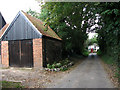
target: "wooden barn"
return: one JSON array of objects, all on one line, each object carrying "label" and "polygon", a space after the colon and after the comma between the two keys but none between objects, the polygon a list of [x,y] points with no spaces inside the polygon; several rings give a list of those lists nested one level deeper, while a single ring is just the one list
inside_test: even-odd
[{"label": "wooden barn", "polygon": [[[1,13],[0,11],[0,36],[1,34],[1,30],[4,26],[6,23],[5,19],[4,18]],[[1,40],[0,42],[0,56],[1,54]]]},{"label": "wooden barn", "polygon": [[46,64],[49,63],[53,63],[54,61],[61,60],[61,47],[62,41],[60,37],[48,26],[47,30],[46,28],[40,20],[33,17],[22,11],[19,11],[18,13],[12,22],[8,26],[6,25],[7,28],[2,30],[4,32],[1,37],[1,51],[2,63],[3,67],[10,67],[8,66],[17,67],[46,67]]},{"label": "wooden barn", "polygon": [[4,18],[1,13],[0,11],[0,28],[1,30],[2,26],[3,28],[6,23],[5,19]]}]

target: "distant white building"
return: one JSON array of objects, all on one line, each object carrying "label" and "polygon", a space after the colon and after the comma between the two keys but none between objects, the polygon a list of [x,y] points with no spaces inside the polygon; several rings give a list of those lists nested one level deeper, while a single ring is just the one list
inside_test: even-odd
[{"label": "distant white building", "polygon": [[93,48],[96,52],[99,48],[99,46],[98,45],[94,43],[93,45],[88,46],[88,50],[91,50]]}]

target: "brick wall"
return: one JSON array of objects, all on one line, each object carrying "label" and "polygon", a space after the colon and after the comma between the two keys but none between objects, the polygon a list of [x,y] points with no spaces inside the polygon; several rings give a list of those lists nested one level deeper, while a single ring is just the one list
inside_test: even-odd
[{"label": "brick wall", "polygon": [[8,41],[1,41],[1,55],[2,63],[3,67],[9,67],[9,56],[8,45]]},{"label": "brick wall", "polygon": [[42,38],[38,38],[40,39],[33,39],[33,66],[36,68],[40,68],[38,67],[42,68],[43,66],[43,60],[42,47]]}]

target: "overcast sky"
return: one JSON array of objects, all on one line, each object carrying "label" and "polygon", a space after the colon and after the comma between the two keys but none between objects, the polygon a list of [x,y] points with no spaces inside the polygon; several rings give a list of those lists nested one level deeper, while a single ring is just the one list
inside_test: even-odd
[{"label": "overcast sky", "polygon": [[96,35],[96,33],[90,33],[88,34],[89,38],[88,36],[89,39],[93,38],[94,35]]},{"label": "overcast sky", "polygon": [[0,0],[0,11],[5,19],[7,23],[10,23],[16,15],[20,10],[27,11],[30,9],[34,10],[38,12],[40,11],[40,7],[37,1],[33,0]]}]

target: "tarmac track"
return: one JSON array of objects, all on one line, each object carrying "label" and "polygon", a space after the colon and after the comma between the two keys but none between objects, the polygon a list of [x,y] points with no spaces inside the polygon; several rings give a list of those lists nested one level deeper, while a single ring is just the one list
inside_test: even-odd
[{"label": "tarmac track", "polygon": [[100,60],[95,53],[94,54],[90,54],[87,59],[80,64],[72,71],[68,74],[65,74],[64,77],[63,76],[60,80],[56,80],[56,82],[49,85],[47,88],[114,88],[112,83],[109,79],[106,72],[105,71],[103,67],[100,62]]}]

